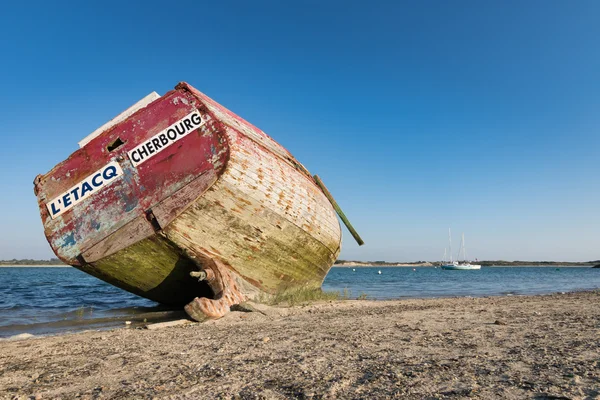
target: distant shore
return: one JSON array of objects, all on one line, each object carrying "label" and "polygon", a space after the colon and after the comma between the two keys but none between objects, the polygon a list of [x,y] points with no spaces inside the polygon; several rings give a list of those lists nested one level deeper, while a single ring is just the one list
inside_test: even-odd
[{"label": "distant shore", "polygon": [[[539,264],[517,264],[513,265],[482,265],[482,268],[537,268],[541,267],[550,268],[593,268],[596,266],[589,264],[582,265],[578,264],[555,264],[551,265]],[[346,264],[342,265],[336,264],[331,267],[335,268],[390,268],[394,267],[413,268],[429,268],[440,267],[440,263],[434,264],[428,264],[430,265],[416,264],[388,264],[384,265],[366,264]]]},{"label": "distant shore", "polygon": [[65,266],[65,264],[57,258],[52,258],[47,260],[39,259],[18,259],[4,260],[0,260],[0,267],[5,266],[12,266],[10,267],[19,266]]},{"label": "distant shore", "polygon": [[[508,261],[500,260],[492,261],[485,260],[481,261],[471,261],[471,263],[477,264],[483,267],[501,267],[515,266],[522,267],[526,266],[535,267],[593,267],[600,264],[600,260],[583,262],[555,261]],[[445,262],[441,261],[431,261],[407,262],[391,262],[377,261],[373,262],[367,261],[357,261],[337,260],[334,266],[337,267],[427,267],[438,266]]]},{"label": "distant shore", "polygon": [[320,398],[373,399],[396,398],[416,399],[429,398],[595,398],[600,395],[598,357],[600,346],[597,335],[600,312],[600,290],[586,292],[533,296],[512,296],[481,298],[416,299],[389,301],[334,301],[287,308],[266,307],[257,312],[231,312],[222,319],[203,323],[183,322],[179,325],[145,330],[123,328],[110,331],[90,331],[59,336],[0,341],[0,392],[11,398],[271,398]]},{"label": "distant shore", "polygon": [[423,263],[391,263],[379,264],[364,262],[346,262],[342,263],[337,263],[332,266],[337,267],[431,267],[437,265],[432,263],[427,262]]},{"label": "distant shore", "polygon": [[[485,267],[509,267],[513,266],[524,267],[589,267],[600,266],[600,260],[581,262],[559,261],[516,261],[494,260],[483,260],[481,261],[470,261]],[[337,260],[333,266],[336,267],[432,267],[441,265],[443,261],[398,262],[376,261],[365,261]],[[11,260],[0,260],[0,268],[5,267],[69,267],[55,258],[48,260],[39,260],[27,259],[19,260],[15,259]]]}]

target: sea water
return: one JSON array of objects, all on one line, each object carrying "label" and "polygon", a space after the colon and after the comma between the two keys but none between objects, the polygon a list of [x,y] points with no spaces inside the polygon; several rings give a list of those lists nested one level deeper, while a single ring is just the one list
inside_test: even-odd
[{"label": "sea water", "polygon": [[[0,267],[0,338],[25,333],[40,335],[87,329],[99,329],[121,326],[135,327],[144,323],[185,317],[181,309],[171,309],[119,289],[71,267]],[[431,267],[350,267],[333,267],[323,283],[323,290],[350,294],[350,298],[384,299],[538,294],[600,288],[600,269],[569,267],[525,267],[493,267],[472,271],[449,271]]]},{"label": "sea water", "polygon": [[323,284],[323,290],[343,291],[345,289],[350,292],[351,297],[365,296],[372,299],[421,298],[467,296],[527,295],[593,289],[600,288],[600,270],[588,267],[532,267],[522,266],[520,267],[484,267],[480,270],[443,270],[439,267],[365,267],[361,268],[345,267],[332,268]]},{"label": "sea water", "polygon": [[178,314],[185,315],[179,310],[173,310],[110,285],[92,276],[71,267],[19,267],[0,267],[0,337],[6,337],[24,333],[39,335],[50,334],[67,331],[124,326],[127,321],[140,324],[144,321],[164,320]]}]

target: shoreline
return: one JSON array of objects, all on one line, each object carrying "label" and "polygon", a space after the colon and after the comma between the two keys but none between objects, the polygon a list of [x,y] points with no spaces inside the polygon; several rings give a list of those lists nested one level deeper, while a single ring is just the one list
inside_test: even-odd
[{"label": "shoreline", "polygon": [[67,265],[61,264],[63,265],[0,265],[0,268],[74,268],[73,266]]},{"label": "shoreline", "polygon": [[[75,334],[90,331],[107,331],[124,328],[131,328],[142,329],[151,324],[169,322],[179,319],[188,317],[182,308],[175,307],[117,316],[104,316],[92,318],[84,318],[58,319],[45,322],[40,322],[25,324],[17,324],[0,326],[0,342],[33,338],[39,338]],[[480,299],[510,297],[527,297],[550,296],[594,292],[600,292],[600,287],[592,287],[573,290],[557,291],[546,291],[535,293],[518,293],[512,292],[472,295],[445,295],[419,296],[404,296],[393,298],[379,298],[355,296],[350,296],[346,298],[341,297],[333,302],[342,304],[355,301],[378,303],[408,301],[414,301],[466,299]],[[297,306],[278,305],[272,306],[262,305],[262,307],[289,309]],[[307,302],[300,302],[303,307],[325,301],[326,300],[312,300]],[[167,307],[158,305],[155,307]]]},{"label": "shoreline", "polygon": [[[12,335],[0,335],[0,343],[4,341],[20,340],[22,338],[41,338],[65,335],[77,334],[90,331],[107,331],[130,328],[142,329],[149,325],[156,323],[168,322],[188,317],[182,308],[171,308],[169,309],[109,317],[66,319],[30,324],[14,324],[20,328],[32,328],[16,332]],[[261,307],[266,307],[272,309],[290,309],[328,302],[343,304],[354,301],[377,303],[388,303],[407,301],[449,300],[460,299],[487,299],[507,297],[532,297],[555,296],[571,294],[600,292],[600,287],[573,290],[532,293],[513,293],[470,295],[438,295],[421,297],[415,296],[405,296],[394,298],[380,298],[353,296],[330,301],[320,300],[302,301],[300,306],[277,305],[271,306],[258,304]],[[0,334],[6,331],[14,325],[0,326]],[[56,325],[65,325],[67,330],[51,329]]]},{"label": "shoreline", "polygon": [[600,290],[529,296],[506,296],[473,298],[413,299],[386,301],[354,300],[319,303],[289,308],[261,307],[259,312],[233,311],[222,319],[201,323],[190,323],[158,329],[116,329],[108,331],[92,331],[14,341],[3,340],[0,356],[0,390],[11,398],[20,396],[106,398],[180,396],[184,398],[380,398],[399,397],[413,399],[428,397],[514,398],[553,397],[581,398],[599,396],[600,368],[600,344],[597,339],[600,316]]}]

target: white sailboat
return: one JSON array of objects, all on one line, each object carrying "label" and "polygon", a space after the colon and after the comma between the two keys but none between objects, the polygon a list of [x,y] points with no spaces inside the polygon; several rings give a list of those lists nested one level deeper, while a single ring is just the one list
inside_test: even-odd
[{"label": "white sailboat", "polygon": [[[449,228],[449,242],[450,262],[448,263],[445,262],[441,267],[445,270],[477,270],[481,269],[481,265],[471,264],[467,259],[465,244],[464,233],[462,234],[461,247],[457,257],[457,261],[452,261],[451,238],[451,232]],[[459,262],[460,256],[461,250],[463,254],[463,261]]]}]

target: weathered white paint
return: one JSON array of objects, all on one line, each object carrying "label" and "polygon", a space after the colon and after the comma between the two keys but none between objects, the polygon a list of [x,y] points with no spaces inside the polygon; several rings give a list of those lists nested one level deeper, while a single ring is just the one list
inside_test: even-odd
[{"label": "weathered white paint", "polygon": [[103,132],[109,129],[120,122],[124,120],[139,110],[145,107],[157,99],[161,97],[157,92],[152,92],[146,96],[124,111],[108,122],[104,124],[93,132],[77,143],[81,149],[85,145]]},{"label": "weathered white paint", "polygon": [[234,184],[254,198],[268,206],[275,212],[290,221],[327,246],[333,253],[339,249],[340,227],[336,214],[330,203],[318,187],[305,175],[280,158],[273,155],[270,150],[256,143],[246,136],[240,135],[233,139],[234,130],[227,129],[232,150],[228,167],[221,179]]}]

